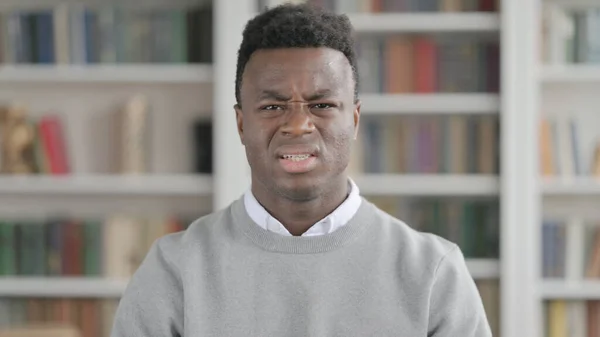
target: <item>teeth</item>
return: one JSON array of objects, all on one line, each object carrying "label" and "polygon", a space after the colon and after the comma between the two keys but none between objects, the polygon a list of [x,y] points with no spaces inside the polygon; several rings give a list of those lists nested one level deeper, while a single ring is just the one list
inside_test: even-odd
[{"label": "teeth", "polygon": [[300,161],[308,159],[311,156],[308,154],[303,154],[301,155],[283,155],[283,158],[287,160],[298,161]]}]

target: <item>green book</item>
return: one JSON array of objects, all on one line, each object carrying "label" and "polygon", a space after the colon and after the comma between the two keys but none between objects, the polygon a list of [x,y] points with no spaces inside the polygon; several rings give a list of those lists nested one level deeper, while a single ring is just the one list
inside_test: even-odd
[{"label": "green book", "polygon": [[0,222],[0,275],[17,275],[16,260],[16,237],[15,224],[6,222]]},{"label": "green book", "polygon": [[100,276],[102,272],[101,250],[102,246],[102,222],[91,220],[84,223],[84,244],[83,248],[84,260],[84,275],[89,276]]},{"label": "green book", "polygon": [[465,201],[463,207],[463,211],[462,246],[461,248],[463,251],[465,258],[473,258],[475,251],[474,243],[475,237],[474,233],[475,227],[475,221],[474,206],[473,202],[469,201]]},{"label": "green book", "polygon": [[173,28],[173,63],[188,63],[188,48],[187,43],[188,39],[187,32],[187,16],[185,12],[181,10],[175,10],[172,12]]},{"label": "green book", "polygon": [[24,222],[18,225],[20,227],[19,244],[19,252],[20,256],[19,263],[19,270],[21,275],[34,276],[38,276],[45,275],[46,271],[46,243],[45,226],[41,224],[29,222]]}]

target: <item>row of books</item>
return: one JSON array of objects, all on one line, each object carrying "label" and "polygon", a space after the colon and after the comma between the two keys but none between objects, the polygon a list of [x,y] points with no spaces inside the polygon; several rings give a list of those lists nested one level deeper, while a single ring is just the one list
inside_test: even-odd
[{"label": "row of books", "polygon": [[[52,298],[32,298],[28,299],[18,298],[0,299],[0,336],[2,331],[12,328],[26,328],[30,326],[38,326],[45,323],[49,325],[64,325],[73,327],[80,332],[81,337],[109,337],[118,305],[118,299],[74,299]],[[499,302],[500,293],[498,280],[477,280],[476,284],[480,293],[494,336],[499,336],[500,309]]]},{"label": "row of books", "polygon": [[374,12],[432,12],[436,11],[453,12],[487,12],[498,11],[498,0],[309,0],[311,4],[329,9],[341,13]]},{"label": "row of books", "polygon": [[543,57],[546,62],[554,64],[577,63],[600,63],[600,21],[600,8],[570,9],[566,9],[557,4],[547,4],[544,11],[542,25]]},{"label": "row of books", "polygon": [[559,176],[563,177],[584,176],[600,176],[600,132],[597,127],[598,119],[596,115],[580,116],[569,116],[543,117],[540,122],[540,167],[542,176]]},{"label": "row of books", "polygon": [[115,314],[118,306],[118,299],[92,299],[32,298],[28,299],[16,298],[6,299],[0,299],[0,336],[6,330],[18,328],[25,331],[45,325],[71,327],[82,337],[110,337]]},{"label": "row of books", "polygon": [[547,219],[543,222],[541,231],[542,239],[542,277],[547,278],[555,278],[572,280],[591,279],[596,279],[600,278],[600,227],[598,223],[587,221],[577,218],[571,218],[566,220],[554,219]]},{"label": "row of books", "polygon": [[393,35],[382,37],[362,37],[358,39],[356,47],[357,51],[361,93],[426,93],[439,92],[443,93],[456,92],[498,92],[500,80],[500,55],[498,42],[492,41],[478,41],[471,38],[436,38],[428,36],[414,35]]},{"label": "row of books", "polygon": [[416,230],[435,234],[457,244],[467,258],[499,258],[500,226],[499,206],[497,200],[471,200],[432,198],[418,198],[410,200],[388,197],[376,197],[366,196],[369,200],[385,211],[401,220]]},{"label": "row of books", "polygon": [[135,216],[124,214],[115,214],[103,219],[60,218],[43,220],[18,219],[0,221],[0,275],[45,276],[59,277],[64,276],[106,277],[111,278],[128,279],[136,270],[155,240],[167,234],[184,230],[190,222],[173,216]]},{"label": "row of books", "polygon": [[545,336],[556,337],[596,337],[600,336],[600,301],[596,300],[589,301],[573,300],[552,300],[544,302],[544,317],[546,333]]},{"label": "row of books", "polygon": [[499,124],[497,116],[471,115],[455,115],[451,116],[411,116],[377,117],[368,116],[362,117],[358,140],[355,145],[350,169],[352,173],[411,173],[434,174],[466,174],[470,173],[495,174],[499,172]]},{"label": "row of books", "polygon": [[[42,117],[32,116],[26,106],[18,104],[8,104],[0,107],[0,174],[29,174],[62,175],[74,173],[73,163],[77,154],[72,151],[71,143],[82,140],[69,138],[69,120],[54,112],[40,115]],[[127,174],[143,174],[151,172],[150,162],[152,158],[151,127],[153,114],[151,101],[145,95],[134,95],[121,104],[115,111],[111,111],[110,120],[115,130],[109,143],[112,153],[108,161],[110,173]],[[212,173],[212,121],[201,118],[190,123],[189,132],[191,136],[193,164],[188,170],[195,173]],[[104,139],[99,141],[108,142]]]},{"label": "row of books", "polygon": [[28,117],[27,110],[22,106],[12,105],[0,107],[0,172],[4,174],[30,174],[34,173],[63,174],[69,172],[69,162],[65,145],[62,123],[59,117],[52,115],[47,115],[35,120]]},{"label": "row of books", "polygon": [[2,13],[0,17],[0,41],[0,55],[2,63],[19,64],[25,63],[48,64],[143,63],[212,63],[212,9],[208,6],[186,9],[133,9],[110,6],[94,7],[87,7],[81,4],[61,4],[53,8],[34,10],[20,10]]}]

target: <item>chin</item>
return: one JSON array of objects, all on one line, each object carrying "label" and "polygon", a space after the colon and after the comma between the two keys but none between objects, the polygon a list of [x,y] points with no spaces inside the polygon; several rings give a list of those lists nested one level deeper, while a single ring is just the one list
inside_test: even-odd
[{"label": "chin", "polygon": [[321,194],[321,187],[323,186],[323,182],[319,179],[312,177],[293,176],[280,179],[276,179],[273,183],[275,188],[280,195],[291,200],[298,201],[306,201],[314,199]]}]

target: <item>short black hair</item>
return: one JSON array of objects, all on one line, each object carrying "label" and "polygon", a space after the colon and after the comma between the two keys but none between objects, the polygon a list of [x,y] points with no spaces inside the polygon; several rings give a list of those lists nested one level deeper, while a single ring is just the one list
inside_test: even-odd
[{"label": "short black hair", "polygon": [[342,52],[348,60],[351,66],[355,83],[354,98],[358,98],[358,75],[353,28],[350,21],[346,15],[339,15],[309,4],[292,4],[286,3],[267,10],[250,20],[243,31],[243,38],[238,53],[236,74],[235,91],[237,103],[240,104],[240,90],[242,82],[242,76],[246,65],[253,53],[259,49],[327,47]]}]

